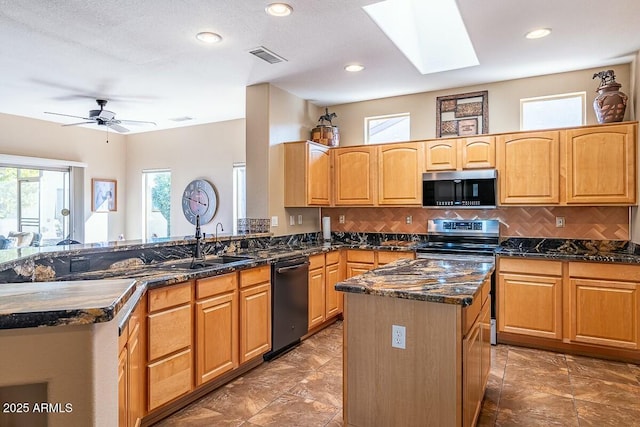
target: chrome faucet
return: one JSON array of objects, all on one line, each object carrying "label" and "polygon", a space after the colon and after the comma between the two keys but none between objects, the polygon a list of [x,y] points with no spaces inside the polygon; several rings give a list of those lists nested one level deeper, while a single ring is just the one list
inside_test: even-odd
[{"label": "chrome faucet", "polygon": [[215,232],[215,251],[217,254],[219,249],[220,250],[223,246],[219,243],[218,238],[218,226],[220,226],[220,230],[224,233],[224,229],[222,223],[218,222],[216,225]]},{"label": "chrome faucet", "polygon": [[204,262],[203,241],[205,237],[205,233],[201,233],[200,222],[200,216],[196,214],[196,221],[195,240],[196,240],[193,257],[191,265],[193,267],[200,264],[201,266]]}]

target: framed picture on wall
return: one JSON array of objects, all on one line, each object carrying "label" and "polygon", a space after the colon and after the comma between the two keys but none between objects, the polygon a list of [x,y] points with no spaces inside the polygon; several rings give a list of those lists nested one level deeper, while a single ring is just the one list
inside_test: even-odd
[{"label": "framed picture on wall", "polygon": [[108,212],[117,211],[117,181],[110,179],[94,179],[92,181],[92,203],[91,210],[94,212]]},{"label": "framed picture on wall", "polygon": [[436,137],[468,136],[488,133],[488,91],[480,91],[461,94],[437,97],[436,102]]}]

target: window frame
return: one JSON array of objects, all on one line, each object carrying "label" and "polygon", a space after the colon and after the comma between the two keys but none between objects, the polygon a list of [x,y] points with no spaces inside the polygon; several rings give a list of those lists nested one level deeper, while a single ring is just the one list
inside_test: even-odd
[{"label": "window frame", "polygon": [[[526,98],[520,98],[520,131],[531,131],[540,130],[546,128],[532,129],[524,129],[524,108],[525,104],[532,102],[549,101],[561,99],[576,98],[580,97],[582,101],[581,122],[583,123],[576,125],[566,125],[569,126],[582,126],[586,125],[586,91],[582,91],[578,92],[575,92],[542,96]],[[557,127],[551,125],[546,129]]]},{"label": "window frame", "polygon": [[[373,116],[368,116],[364,118],[364,134],[365,138],[364,143],[365,145],[378,144],[391,143],[402,142],[411,140],[411,116],[410,112],[405,112],[399,113]],[[370,128],[369,123],[373,120],[400,118],[405,117],[409,120],[409,134],[406,139],[396,140],[392,140],[381,142],[371,142]]]}]

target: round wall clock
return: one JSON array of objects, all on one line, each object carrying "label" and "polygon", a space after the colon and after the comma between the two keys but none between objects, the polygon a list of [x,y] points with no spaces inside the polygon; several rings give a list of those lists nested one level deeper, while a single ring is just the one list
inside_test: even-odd
[{"label": "round wall clock", "polygon": [[185,188],[182,199],[182,206],[185,217],[192,224],[196,225],[196,216],[199,215],[201,224],[205,224],[211,221],[215,214],[217,209],[217,197],[216,192],[212,184],[205,180],[201,179],[197,179],[189,183]]}]

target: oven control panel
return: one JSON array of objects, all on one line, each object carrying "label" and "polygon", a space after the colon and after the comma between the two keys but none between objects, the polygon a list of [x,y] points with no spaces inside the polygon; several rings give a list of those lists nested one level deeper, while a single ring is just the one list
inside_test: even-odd
[{"label": "oven control panel", "polygon": [[429,234],[437,235],[446,234],[452,234],[464,236],[478,236],[495,237],[499,235],[499,220],[492,219],[488,220],[461,220],[439,219],[429,219],[427,230]]}]

